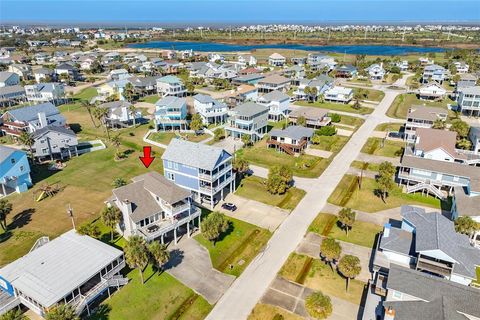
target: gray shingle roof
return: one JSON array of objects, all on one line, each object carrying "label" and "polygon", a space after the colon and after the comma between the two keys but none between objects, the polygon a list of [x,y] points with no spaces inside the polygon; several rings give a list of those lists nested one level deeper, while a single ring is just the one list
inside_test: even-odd
[{"label": "gray shingle roof", "polygon": [[28,106],[20,108],[7,111],[7,113],[14,117],[18,121],[24,121],[28,122],[34,120],[38,118],[38,113],[44,112],[47,118],[48,117],[56,115],[60,115],[59,110],[52,103],[48,102],[49,103],[43,103],[31,106]]},{"label": "gray shingle roof", "polygon": [[137,222],[145,218],[153,215],[162,211],[162,209],[152,194],[169,203],[170,205],[190,197],[191,192],[178,186],[157,172],[153,171],[142,175],[132,178],[133,183],[117,188],[112,191],[114,195],[118,200],[123,202],[127,200],[132,204],[132,212],[130,216],[133,221]]},{"label": "gray shingle roof", "polygon": [[12,154],[16,151],[24,152],[19,150],[18,150],[14,148],[9,147],[1,145],[0,146],[0,163],[2,163],[5,159],[9,158],[11,154]]},{"label": "gray shingle roof", "polygon": [[241,116],[250,117],[263,112],[268,112],[270,108],[256,103],[250,102],[246,102],[234,108],[233,110],[236,114],[237,115]]},{"label": "gray shingle roof", "polygon": [[127,101],[122,100],[120,101],[114,101],[101,104],[97,107],[102,108],[114,109],[126,107],[127,108],[131,106],[131,105],[132,104]]},{"label": "gray shingle roof", "polygon": [[267,102],[274,101],[283,101],[291,99],[289,98],[291,97],[286,94],[277,90],[274,90],[260,97],[259,99]]},{"label": "gray shingle roof", "polygon": [[413,234],[410,232],[397,228],[392,228],[391,226],[388,237],[382,236],[380,240],[380,249],[390,251],[405,255],[415,255],[414,244],[415,244]]},{"label": "gray shingle roof", "polygon": [[308,128],[301,126],[290,126],[285,129],[281,130],[282,129],[274,129],[269,132],[270,136],[282,137],[286,137],[291,138],[296,140],[300,140],[305,137],[311,138],[313,136],[314,130],[310,128]]},{"label": "gray shingle roof", "polygon": [[[467,319],[464,317],[458,317],[458,312],[468,314],[476,317],[480,317],[480,290],[476,289],[447,280],[393,264],[391,264],[387,284],[387,288],[413,296],[426,301],[424,304],[428,304],[433,303],[437,308],[429,308],[419,302],[415,305],[410,302],[384,302],[384,306],[392,306],[396,312],[395,316],[395,320],[407,320],[417,319],[434,320]],[[439,307],[442,312],[439,313]]]},{"label": "gray shingle roof", "polygon": [[193,96],[194,99],[202,103],[215,103],[215,100],[209,95],[199,94],[195,94],[197,95]]},{"label": "gray shingle roof", "polygon": [[16,75],[16,74],[12,72],[2,71],[4,72],[0,72],[0,82],[4,82],[10,78],[12,76]]},{"label": "gray shingle roof", "polygon": [[456,210],[460,216],[480,216],[480,196],[475,196],[467,194],[466,188],[458,186],[454,188],[455,203],[456,205]]},{"label": "gray shingle roof", "polygon": [[416,105],[411,107],[407,115],[407,118],[411,118],[416,119],[433,121],[437,120],[439,114],[448,114],[448,111],[444,109],[436,107],[424,106],[420,106]]},{"label": "gray shingle roof", "polygon": [[10,86],[0,87],[0,97],[4,95],[6,95],[14,93],[25,93],[25,89],[20,85],[13,85],[15,86]]},{"label": "gray shingle roof", "polygon": [[33,138],[36,139],[44,134],[48,132],[55,132],[60,133],[66,135],[75,137],[76,136],[74,132],[71,129],[59,126],[46,126],[46,127],[36,130],[33,135]]},{"label": "gray shingle roof", "polygon": [[175,108],[180,108],[186,103],[186,99],[185,98],[181,98],[174,96],[167,96],[157,101],[155,104],[157,106],[163,107],[164,106]]},{"label": "gray shingle roof", "polygon": [[223,158],[230,155],[228,152],[221,148],[198,143],[196,143],[179,139],[172,139],[172,140],[163,154],[161,159],[179,163],[193,167],[208,170],[213,170],[219,161]]}]

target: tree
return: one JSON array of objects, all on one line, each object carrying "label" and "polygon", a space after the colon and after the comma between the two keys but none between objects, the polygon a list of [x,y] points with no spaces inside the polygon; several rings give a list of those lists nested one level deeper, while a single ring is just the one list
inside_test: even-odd
[{"label": "tree", "polygon": [[469,150],[472,148],[472,144],[470,140],[466,138],[461,138],[463,139],[457,140],[456,145],[456,146],[458,149]]},{"label": "tree", "polygon": [[332,136],[336,134],[336,128],[333,126],[324,126],[319,129],[315,131],[315,134],[319,136]]},{"label": "tree", "polygon": [[106,132],[108,140],[109,138],[110,140],[109,127],[108,129],[107,118],[109,113],[109,109],[107,108],[100,108],[98,107],[94,109],[93,113],[95,117],[96,118],[102,123]]},{"label": "tree", "polygon": [[388,192],[393,189],[394,185],[394,181],[393,179],[396,169],[390,162],[386,161],[380,164],[378,172],[378,175],[376,179],[377,185],[383,202],[386,202],[386,197],[388,196]]},{"label": "tree", "polygon": [[84,223],[77,229],[78,233],[82,235],[86,235],[92,237],[92,238],[96,238],[100,237],[101,233],[101,232],[98,226],[92,223]]},{"label": "tree", "polygon": [[114,188],[118,188],[126,185],[127,183],[125,179],[118,177],[113,180],[112,185]]},{"label": "tree", "polygon": [[208,240],[212,242],[214,246],[216,241],[222,233],[226,231],[229,227],[229,223],[224,214],[217,212],[213,212],[207,216],[201,224],[202,232],[203,236]]},{"label": "tree", "polygon": [[158,242],[159,241],[154,241],[149,244],[148,249],[149,251],[154,264],[155,265],[161,270],[162,270],[164,264],[165,264],[169,261],[170,257],[170,253],[167,249],[167,246]]},{"label": "tree", "polygon": [[24,131],[20,136],[19,138],[19,142],[23,145],[27,147],[28,147],[31,159],[32,159],[32,163],[34,158],[33,152],[33,148],[32,148],[35,142],[32,134],[28,132]]},{"label": "tree", "polygon": [[303,116],[301,116],[297,118],[296,125],[300,126],[304,126],[305,128],[306,124],[306,118]]},{"label": "tree", "polygon": [[316,319],[325,319],[329,317],[332,313],[333,309],[330,297],[326,296],[320,290],[309,295],[305,300],[305,307],[310,316]]},{"label": "tree", "polygon": [[80,319],[76,314],[75,310],[73,306],[69,304],[60,304],[55,307],[54,308],[49,310],[46,315],[46,320],[78,320]]},{"label": "tree", "polygon": [[190,95],[194,93],[195,88],[194,84],[190,81],[189,81],[187,82],[186,82],[185,86],[187,91]]},{"label": "tree", "polygon": [[7,228],[6,218],[8,214],[10,214],[14,206],[5,199],[0,199],[0,225],[5,232]]},{"label": "tree", "polygon": [[282,194],[286,192],[290,186],[293,176],[291,169],[286,166],[275,166],[270,168],[267,180],[267,190],[272,194]]},{"label": "tree", "polygon": [[123,91],[123,95],[128,102],[132,102],[135,94],[135,90],[132,84],[133,83],[128,82],[125,86]]},{"label": "tree", "polygon": [[130,268],[138,268],[142,284],[144,284],[143,270],[147,265],[149,261],[148,249],[145,241],[142,237],[134,235],[136,236],[130,236],[124,248],[126,262]]},{"label": "tree", "polygon": [[350,208],[342,208],[339,213],[338,216],[338,220],[346,232],[347,237],[348,235],[348,230],[352,228],[355,221],[356,215],[355,211],[354,211]]},{"label": "tree", "polygon": [[233,170],[240,174],[240,178],[242,178],[244,175],[249,169],[249,162],[246,160],[236,157],[235,158],[233,162]]},{"label": "tree", "polygon": [[331,113],[333,114],[330,114],[331,121],[334,123],[339,123],[341,120],[341,115],[335,113]]},{"label": "tree", "polygon": [[332,238],[327,238],[322,241],[322,242],[320,246],[320,254],[326,262],[327,263],[331,266],[332,272],[334,272],[333,265],[334,261],[338,260],[340,258],[341,252],[341,247],[339,243]]},{"label": "tree", "polygon": [[470,236],[476,231],[480,229],[479,225],[469,216],[462,216],[457,218],[454,222],[455,226],[455,231],[459,233],[466,234]]},{"label": "tree", "polygon": [[444,130],[446,127],[446,122],[441,119],[436,119],[433,124],[432,127],[434,129],[439,129]]},{"label": "tree", "polygon": [[111,207],[106,207],[102,210],[101,214],[101,218],[104,224],[110,228],[111,230],[111,241],[113,241],[113,233],[117,224],[121,221],[122,216],[121,212],[118,208],[114,206],[109,206]]},{"label": "tree", "polygon": [[243,146],[248,146],[250,145],[252,141],[251,140],[251,136],[247,134],[243,134],[241,137],[242,143],[245,145]]},{"label": "tree", "polygon": [[94,117],[92,111],[92,107],[93,107],[90,103],[86,101],[82,101],[81,103],[81,107],[87,110],[88,113],[92,123],[95,128],[97,128],[97,125],[95,124]]},{"label": "tree", "polygon": [[197,113],[193,115],[190,123],[190,129],[195,131],[195,136],[197,133],[197,132],[203,128],[203,120],[199,113]]},{"label": "tree", "polygon": [[131,104],[128,108],[128,111],[132,117],[133,122],[133,126],[136,127],[136,117],[137,109],[135,105]]},{"label": "tree", "polygon": [[225,134],[223,129],[221,128],[216,128],[214,131],[214,141],[220,141],[220,140],[225,138]]},{"label": "tree", "polygon": [[27,320],[28,318],[23,314],[21,309],[20,308],[16,308],[14,309],[13,309],[0,316],[0,320]]},{"label": "tree", "polygon": [[358,257],[351,255],[345,255],[340,259],[338,267],[339,272],[346,278],[346,291],[348,291],[349,284],[349,280],[354,278],[360,274],[361,270],[360,260]]},{"label": "tree", "polygon": [[465,122],[459,119],[454,119],[456,120],[453,120],[450,127],[450,131],[458,132],[456,133],[458,134],[457,139],[459,139],[464,138],[468,136],[469,130],[470,129],[468,124]]}]

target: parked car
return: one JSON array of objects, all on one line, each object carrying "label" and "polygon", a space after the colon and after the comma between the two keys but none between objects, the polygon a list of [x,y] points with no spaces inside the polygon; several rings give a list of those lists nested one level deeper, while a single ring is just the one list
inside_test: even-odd
[{"label": "parked car", "polygon": [[223,203],[222,206],[223,209],[230,211],[232,211],[232,212],[237,210],[236,204],[235,206],[233,203]]}]

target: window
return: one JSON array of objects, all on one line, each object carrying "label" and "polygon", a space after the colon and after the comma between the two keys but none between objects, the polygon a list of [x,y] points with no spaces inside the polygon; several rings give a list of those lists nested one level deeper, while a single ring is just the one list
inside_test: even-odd
[{"label": "window", "polygon": [[177,170],[178,170],[178,163],[175,162],[174,165],[174,169]]},{"label": "window", "polygon": [[24,170],[24,166],[20,166],[20,171],[23,172]]},{"label": "window", "polygon": [[16,161],[13,157],[11,160],[12,165],[13,164],[17,163],[16,162]]},{"label": "window", "polygon": [[401,299],[402,297],[402,293],[397,291],[395,291],[394,290],[393,297],[397,299]]},{"label": "window", "polygon": [[173,173],[169,172],[167,172],[167,179],[172,180],[170,181],[175,181],[175,175]]},{"label": "window", "polygon": [[167,166],[168,168],[172,168],[172,162],[171,161],[167,161]]}]

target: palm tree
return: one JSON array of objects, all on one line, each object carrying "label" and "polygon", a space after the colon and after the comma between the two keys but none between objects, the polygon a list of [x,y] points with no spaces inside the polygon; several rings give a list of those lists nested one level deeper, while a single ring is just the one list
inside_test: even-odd
[{"label": "palm tree", "polygon": [[130,268],[138,268],[142,284],[144,284],[143,270],[147,266],[149,259],[147,246],[145,241],[142,237],[138,236],[131,236],[128,240],[127,244],[124,248],[126,261]]},{"label": "palm tree", "polygon": [[109,206],[111,207],[106,207],[102,210],[101,215],[101,216],[103,223],[111,229],[111,241],[113,241],[113,235],[116,225],[121,221],[122,215],[120,211],[117,207],[113,206]]},{"label": "palm tree", "polygon": [[326,295],[319,291],[317,291],[309,295],[305,300],[305,306],[308,313],[311,316],[315,319],[325,319],[329,317],[332,313],[333,309],[330,297]]},{"label": "palm tree", "polygon": [[115,154],[115,159],[118,160],[120,159],[119,148],[121,144],[120,134],[116,134],[118,135],[113,136],[110,141],[115,148],[116,149]]},{"label": "palm tree", "polygon": [[49,310],[46,316],[46,320],[78,320],[80,319],[76,314],[75,310],[73,306],[68,304],[60,304],[53,308],[53,309]]},{"label": "palm tree", "polygon": [[13,208],[12,204],[5,199],[0,199],[0,225],[5,232],[7,228],[6,218],[7,216],[11,212]]},{"label": "palm tree", "polygon": [[327,238],[322,241],[320,248],[320,253],[321,255],[327,263],[331,266],[332,272],[334,272],[333,265],[334,260],[338,260],[341,254],[341,247],[339,243],[332,238]]},{"label": "palm tree", "polygon": [[123,93],[123,95],[128,102],[132,102],[135,92],[134,94],[134,88],[132,84],[131,83],[127,83],[125,86]]},{"label": "palm tree", "polygon": [[355,256],[351,255],[346,255],[341,258],[339,262],[338,269],[341,274],[346,277],[346,291],[348,291],[349,284],[349,280],[354,278],[359,275],[361,271],[361,267],[359,258]]},{"label": "palm tree", "polygon": [[100,108],[98,107],[94,109],[93,113],[95,117],[96,118],[102,123],[106,132],[108,140],[109,139],[110,139],[109,129],[108,127],[107,120],[106,119],[109,113],[109,109],[107,108]]},{"label": "palm tree", "polygon": [[28,319],[22,312],[20,308],[16,308],[7,312],[1,316],[0,315],[0,320],[26,320]]},{"label": "palm tree", "polygon": [[92,112],[92,105],[88,102],[86,101],[82,101],[81,104],[82,107],[86,109],[89,114],[91,120],[94,127],[97,128],[97,126],[94,121],[94,118]]},{"label": "palm tree", "polygon": [[349,208],[342,208],[339,213],[338,217],[338,221],[339,221],[346,232],[347,237],[348,235],[348,230],[353,227],[355,220],[356,213]]},{"label": "palm tree", "polygon": [[167,249],[166,245],[162,244],[161,244],[157,241],[153,241],[155,242],[150,243],[148,247],[148,249],[152,257],[153,262],[161,271],[162,269],[164,264],[165,264],[169,261],[170,257],[170,253]]},{"label": "palm tree", "polygon": [[137,107],[136,109],[135,105],[131,104],[128,108],[128,111],[132,117],[133,121],[133,124],[135,128],[136,126],[136,119]]},{"label": "palm tree", "polygon": [[32,163],[34,162],[33,149],[34,148],[32,148],[35,142],[32,134],[28,133],[29,132],[23,131],[19,138],[19,142],[25,146],[28,147],[31,159],[32,159]]}]

